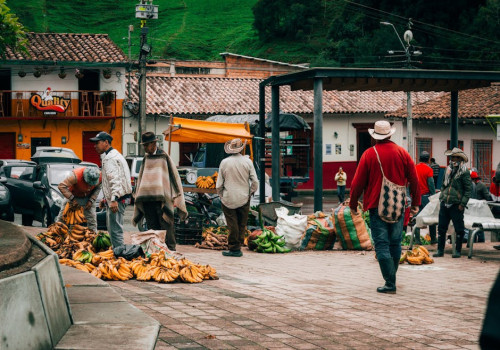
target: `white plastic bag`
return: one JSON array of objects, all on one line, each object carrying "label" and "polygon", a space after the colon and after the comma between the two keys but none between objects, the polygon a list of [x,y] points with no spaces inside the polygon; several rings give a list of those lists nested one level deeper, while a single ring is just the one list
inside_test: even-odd
[{"label": "white plastic bag", "polygon": [[274,209],[278,218],[277,221],[276,234],[280,236],[284,236],[285,242],[286,242],[285,247],[293,250],[300,248],[301,242],[301,238],[307,227],[307,216],[305,215],[296,214],[289,216],[288,213],[288,209],[284,207]]}]

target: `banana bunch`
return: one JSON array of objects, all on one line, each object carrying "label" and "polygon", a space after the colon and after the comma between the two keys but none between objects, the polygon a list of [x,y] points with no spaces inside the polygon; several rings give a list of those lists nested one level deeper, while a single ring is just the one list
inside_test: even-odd
[{"label": "banana bunch", "polygon": [[76,263],[73,267],[82,271],[86,272],[91,273],[98,268],[95,267],[95,266],[90,263]]},{"label": "banana bunch", "polygon": [[262,234],[257,237],[257,238],[251,242],[256,245],[255,251],[263,253],[285,253],[290,252],[290,249],[284,248],[286,243],[283,237],[277,235],[273,232],[263,227]]},{"label": "banana bunch", "polygon": [[203,281],[204,280],[204,276],[200,270],[196,265],[192,264],[182,268],[179,273],[180,278],[183,282],[192,283],[199,283]]},{"label": "banana bunch", "polygon": [[[218,173],[216,170],[212,176],[211,176],[214,183],[215,185],[217,182],[218,177]],[[214,187],[215,189],[215,186]]]},{"label": "banana bunch", "polygon": [[175,271],[176,270],[166,268],[164,267],[157,266],[151,269],[152,276],[152,280],[153,279],[158,282],[168,283],[176,281],[179,276],[179,272]]},{"label": "banana bunch", "polygon": [[76,224],[71,227],[71,228],[68,235],[70,241],[77,242],[83,241],[86,237],[87,239],[89,234],[86,230],[86,227]]},{"label": "banana bunch", "polygon": [[196,181],[196,187],[201,188],[210,189],[215,188],[215,183],[212,177],[210,176],[199,176]]},{"label": "banana bunch", "polygon": [[125,281],[133,278],[132,268],[131,268],[129,263],[123,258],[119,258],[117,259],[104,261],[100,263],[96,269],[99,269],[99,272],[94,273],[97,275],[100,273],[102,279],[112,280],[116,280]]},{"label": "banana bunch", "polygon": [[69,202],[67,202],[62,215],[63,220],[69,225],[80,224],[86,222],[86,220],[83,207],[77,204],[73,205]]},{"label": "banana bunch", "polygon": [[211,279],[215,280],[218,280],[219,278],[215,269],[209,265],[200,265],[202,266],[198,266],[203,276],[204,281],[205,280]]},{"label": "banana bunch", "polygon": [[93,254],[89,251],[82,249],[80,249],[73,254],[72,259],[76,261],[78,261],[82,263],[90,263],[92,262]]},{"label": "banana bunch", "polygon": [[406,261],[410,264],[414,265],[429,264],[433,263],[434,261],[430,256],[430,254],[426,248],[420,245],[416,247],[411,250],[402,253],[399,263],[402,264]]},{"label": "banana bunch", "polygon": [[109,235],[105,232],[99,231],[95,237],[92,242],[93,247],[98,251],[110,249],[108,248],[111,247],[111,239]]}]

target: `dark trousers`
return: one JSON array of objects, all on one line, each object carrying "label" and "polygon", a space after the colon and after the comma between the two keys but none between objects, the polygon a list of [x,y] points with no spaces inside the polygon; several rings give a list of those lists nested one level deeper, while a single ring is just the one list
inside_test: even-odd
[{"label": "dark trousers", "polygon": [[174,223],[168,224],[162,217],[163,213],[161,209],[162,202],[158,201],[154,201],[150,202],[143,202],[144,213],[148,229],[159,230],[166,230],[166,243],[167,247],[171,250],[176,250],[176,244]]},{"label": "dark trousers", "polygon": [[228,241],[228,246],[229,250],[234,251],[239,251],[244,242],[245,237],[249,211],[250,202],[248,202],[242,206],[235,209],[231,209],[222,204],[222,207],[226,221],[229,230]]},{"label": "dark trousers", "polygon": [[459,205],[455,204],[448,208],[445,206],[444,202],[441,202],[440,207],[438,229],[438,250],[443,251],[445,246],[446,235],[450,221],[450,219],[453,223],[456,234],[456,251],[461,252],[462,245],[462,241],[465,229],[464,224],[464,211],[459,210]]},{"label": "dark trousers", "polygon": [[342,203],[344,202],[345,196],[345,187],[347,186],[340,186],[338,185],[337,187],[339,202]]}]

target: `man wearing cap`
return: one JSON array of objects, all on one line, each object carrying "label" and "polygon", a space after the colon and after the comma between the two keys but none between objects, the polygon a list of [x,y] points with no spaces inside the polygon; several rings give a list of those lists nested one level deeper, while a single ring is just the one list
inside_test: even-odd
[{"label": "man wearing cap", "polygon": [[472,181],[473,189],[472,187],[471,198],[473,199],[491,201],[492,199],[488,189],[485,184],[481,181],[481,179],[476,171],[471,171],[470,176]]},{"label": "man wearing cap", "polygon": [[456,252],[451,256],[454,258],[461,258],[462,239],[465,233],[464,220],[464,211],[471,196],[472,184],[469,171],[465,165],[468,160],[468,158],[462,150],[456,147],[451,150],[446,150],[445,155],[450,157],[450,161],[449,165],[446,169],[439,199],[441,200],[439,213],[438,234],[438,247],[437,252],[432,256],[441,258],[444,254],[446,235],[450,221],[452,221],[456,234]]},{"label": "man wearing cap", "polygon": [[247,144],[238,138],[230,141],[226,142],[224,148],[226,153],[231,154],[231,156],[223,160],[220,165],[216,188],[221,200],[223,210],[229,230],[228,241],[228,246],[229,250],[221,252],[225,256],[231,256],[238,257],[242,256],[241,247],[243,245],[250,206],[250,197],[258,189],[258,182],[256,172],[252,162],[250,158],[241,154]]},{"label": "man wearing cap", "polygon": [[385,286],[377,288],[377,292],[396,294],[396,275],[401,255],[401,244],[404,215],[401,215],[396,223],[388,223],[382,220],[378,213],[379,200],[383,176],[381,168],[386,177],[392,182],[400,186],[410,186],[410,192],[412,199],[411,214],[417,214],[421,200],[417,175],[414,162],[407,151],[390,140],[396,129],[387,121],[383,120],[375,122],[374,129],[367,130],[375,141],[376,145],[366,150],[362,155],[351,185],[350,207],[352,215],[362,215],[357,212],[358,201],[363,193],[363,210],[369,210],[372,236],[375,244],[375,250],[382,275],[385,281]]},{"label": "man wearing cap", "polygon": [[[416,168],[421,196],[421,200],[420,211],[429,203],[429,196],[435,194],[435,190],[434,175],[432,168],[428,164],[430,155],[426,150],[420,153],[419,162],[416,166]],[[431,238],[431,244],[437,243],[436,236],[436,225],[429,225],[429,234]],[[418,235],[416,244],[421,244],[420,239],[420,235]]]},{"label": "man wearing cap", "polygon": [[141,137],[141,142],[145,151],[145,156],[139,174],[136,188],[134,214],[132,221],[134,226],[145,216],[148,229],[159,230],[166,230],[166,244],[169,249],[175,251],[176,249],[176,242],[174,228],[174,208],[177,208],[177,213],[182,221],[186,219],[187,213],[181,180],[177,168],[169,156],[162,150],[157,147],[157,140],[156,135],[152,132],[145,132]]},{"label": "man wearing cap", "polygon": [[101,131],[94,138],[90,138],[90,141],[95,143],[94,147],[97,153],[101,154],[102,166],[102,186],[104,197],[101,206],[107,205],[106,218],[107,227],[111,238],[113,249],[124,245],[123,234],[123,228],[124,214],[127,203],[130,199],[132,191],[130,172],[128,165],[124,157],[115,149],[111,145],[113,138],[108,133]]},{"label": "man wearing cap", "polygon": [[430,166],[433,171],[433,175],[435,187],[437,187],[438,179],[441,167],[440,169],[440,167],[438,163],[437,165],[435,158],[431,158],[430,161]]},{"label": "man wearing cap", "polygon": [[86,219],[88,228],[96,232],[97,230],[96,208],[94,204],[101,189],[101,171],[96,167],[90,166],[74,169],[58,186],[58,188],[66,199],[63,203],[59,214],[55,221],[61,221],[63,212],[67,202],[71,202],[73,204],[77,204],[84,207],[84,215]]}]

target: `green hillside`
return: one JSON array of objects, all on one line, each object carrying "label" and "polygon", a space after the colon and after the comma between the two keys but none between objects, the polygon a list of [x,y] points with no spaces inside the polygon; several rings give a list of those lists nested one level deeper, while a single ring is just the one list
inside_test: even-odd
[{"label": "green hillside", "polygon": [[[219,53],[226,51],[241,54],[287,60],[292,57],[294,61],[306,59],[302,53],[300,44],[295,47],[290,47],[290,43],[283,43],[282,49],[278,43],[275,48],[262,47],[252,26],[253,20],[252,8],[258,0],[155,0],[154,4],[159,6],[159,20],[148,20],[149,33],[148,37],[153,47],[152,58],[167,58],[208,60],[221,59]],[[128,54],[127,38],[129,25],[133,24],[135,29],[132,35],[132,57],[137,57],[140,32],[140,20],[135,18],[135,6],[139,0],[125,0],[117,1],[103,0],[99,1],[65,0],[11,0],[6,3],[29,30],[37,32],[108,33],[114,42]]]}]

